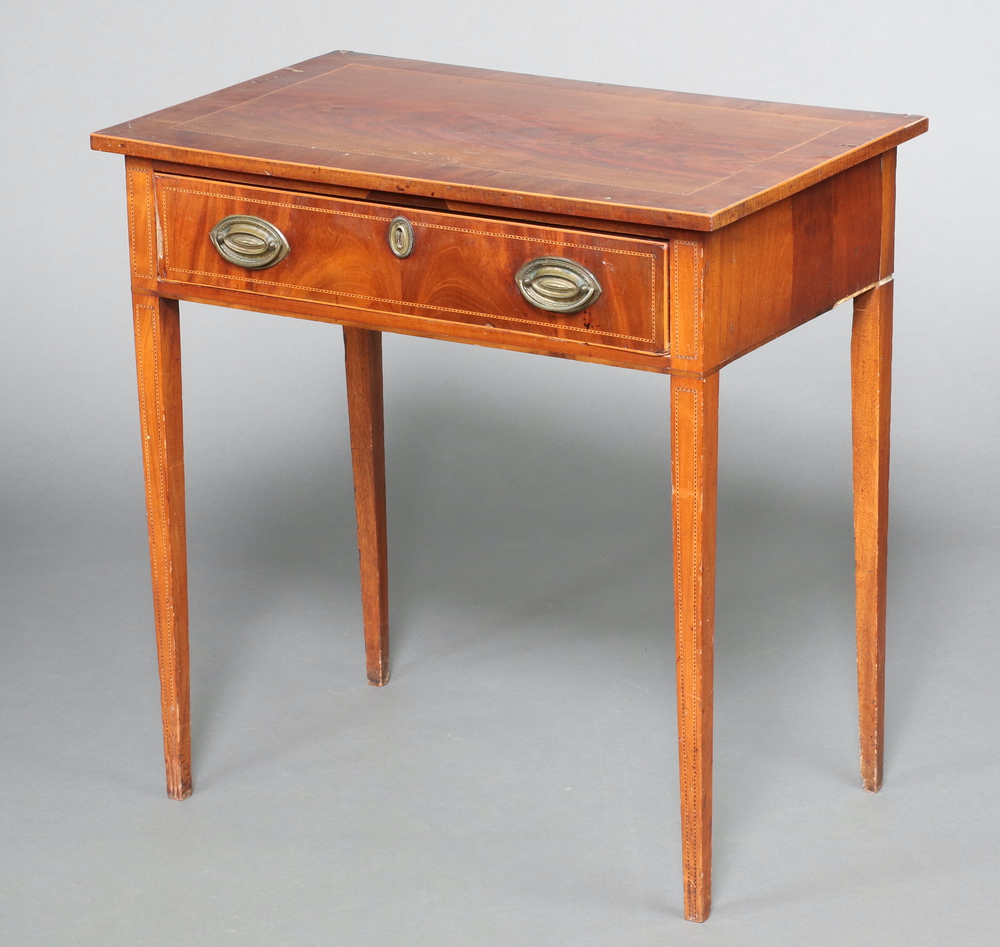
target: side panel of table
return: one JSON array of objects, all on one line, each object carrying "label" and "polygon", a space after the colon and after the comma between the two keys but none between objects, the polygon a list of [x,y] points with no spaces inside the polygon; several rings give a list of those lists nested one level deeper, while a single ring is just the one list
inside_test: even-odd
[{"label": "side panel of table", "polygon": [[[892,270],[883,271],[883,197],[892,186],[895,152],[885,153],[718,231],[702,235],[704,259],[704,326],[697,370],[707,373],[874,286]],[[892,221],[887,221],[890,243]]]}]

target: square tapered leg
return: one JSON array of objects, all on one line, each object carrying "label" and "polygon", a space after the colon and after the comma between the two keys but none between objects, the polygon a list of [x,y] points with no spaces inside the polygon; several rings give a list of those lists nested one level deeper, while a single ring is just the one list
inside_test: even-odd
[{"label": "square tapered leg", "polygon": [[133,297],[137,372],[158,661],[160,675],[166,773],[168,795],[174,799],[186,799],[192,792],[190,731],[188,612],[179,318],[178,301],[134,292]]},{"label": "square tapered leg", "polygon": [[891,280],[855,298],[852,343],[852,387],[854,503],[856,566],[856,595],[861,771],[864,789],[877,793],[882,783],[884,724],[886,587],[892,316],[893,287]]},{"label": "square tapered leg", "polygon": [[389,644],[385,464],[383,414],[381,332],[344,326],[345,356],[352,459],[355,490],[367,672],[369,683],[378,686],[385,685],[389,676],[388,653]]},{"label": "square tapered leg", "polygon": [[718,373],[703,379],[671,377],[673,517],[675,584],[675,621],[682,843],[686,919],[699,922],[708,919],[711,903],[712,751],[713,656],[718,424]]}]

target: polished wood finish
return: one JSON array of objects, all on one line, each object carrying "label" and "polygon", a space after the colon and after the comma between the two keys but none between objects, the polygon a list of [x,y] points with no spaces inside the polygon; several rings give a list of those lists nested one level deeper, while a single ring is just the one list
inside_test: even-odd
[{"label": "polished wood finish", "polygon": [[896,173],[897,153],[894,148],[880,156],[880,165],[882,173],[881,197],[882,195],[880,257],[880,278],[886,278],[892,275],[894,271],[895,200],[896,196]]},{"label": "polished wood finish", "polygon": [[713,685],[719,374],[699,379],[671,377],[671,426],[675,607],[675,626],[682,844],[686,919],[701,922],[708,918],[711,900]]},{"label": "polished wood finish", "polygon": [[555,356],[571,360],[628,368],[664,374],[671,371],[669,357],[631,350],[581,344],[575,341],[527,333],[499,332],[491,327],[375,312],[359,309],[346,309],[305,300],[258,296],[249,292],[162,282],[163,292],[180,301],[201,303],[347,326],[353,326],[447,341],[456,341],[524,353]]},{"label": "polished wood finish", "polygon": [[881,157],[876,157],[719,231],[704,236],[706,267],[705,285],[706,327],[699,368],[709,372],[826,311],[861,291],[874,286],[880,278],[881,228],[883,176]]},{"label": "polished wood finish", "polygon": [[892,279],[855,298],[852,338],[852,385],[854,506],[856,561],[856,594],[861,770],[864,789],[877,793],[882,783],[884,732],[885,646],[890,397],[891,383]]},{"label": "polished wood finish", "polygon": [[510,220],[519,220],[552,226],[648,237],[658,240],[666,239],[669,228],[655,225],[575,216],[513,207],[506,207],[456,200],[448,200],[420,195],[335,185],[323,182],[303,181],[271,175],[256,174],[161,161],[148,161],[149,165],[157,172],[308,193],[391,204],[403,208],[413,207],[442,212]]},{"label": "polished wood finish", "polygon": [[[410,209],[404,212],[418,229],[420,252],[399,261],[388,252],[383,230],[401,208],[390,205],[310,198],[299,194],[224,185],[167,175],[156,175],[156,223],[162,235],[158,285],[179,298],[268,311],[269,296],[276,308],[305,318],[382,327],[403,333],[451,339],[660,372],[705,373],[713,370],[876,284],[880,276],[883,158],[876,158],[710,235],[663,229],[669,243],[463,217],[462,229],[452,217]],[[523,261],[542,255],[570,256],[592,269],[605,289],[600,301],[582,313],[562,317],[532,308],[513,287],[513,275]],[[255,273],[226,262],[215,251],[206,235],[218,220],[232,213],[251,213],[277,224],[297,249],[275,267]],[[668,325],[670,311],[696,304],[692,321],[677,317]],[[477,245],[457,244],[461,229],[477,237]],[[326,228],[318,235],[310,225],[321,214]],[[668,307],[665,298],[668,284],[673,295]],[[678,275],[668,277],[667,261]]]},{"label": "polished wood finish", "polygon": [[136,355],[156,635],[159,666],[168,796],[181,801],[192,793],[190,729],[188,618],[179,316],[177,301],[136,292],[133,296]]},{"label": "polished wood finish", "polygon": [[155,200],[153,190],[153,174],[149,161],[128,157],[126,161],[126,174],[132,286],[155,290],[157,277],[157,254]]},{"label": "polished wood finish", "polygon": [[451,200],[699,230],[717,229],[881,153],[926,130],[925,118],[733,99],[513,74],[337,51],[94,134],[94,148],[161,160]]},{"label": "polished wood finish", "polygon": [[344,327],[345,358],[352,458],[355,491],[364,630],[368,681],[377,687],[386,684],[389,677],[388,651],[389,646],[386,500],[381,341],[381,333],[365,329]]},{"label": "polished wood finish", "polygon": [[[881,785],[885,657],[885,584],[891,310],[896,145],[926,130],[924,118],[728,99],[535,77],[336,52],[97,133],[92,147],[126,154],[136,336],[169,793],[181,799],[191,788],[187,706],[187,634],[177,299],[343,324],[368,677],[377,686],[389,678],[381,331],[390,331],[670,374],[678,724],[686,918],[705,921],[711,905],[712,692],[719,368],[853,296],[855,303],[852,366],[859,696],[863,782],[870,791]],[[576,315],[555,315],[530,306],[512,283],[519,265],[538,256],[562,256],[589,267],[604,289],[600,300]],[[247,270],[222,260],[207,237],[215,222],[233,213],[264,217],[284,232],[293,249],[269,270]],[[387,223],[398,214],[409,218],[418,237],[413,255],[399,261],[386,246]]]},{"label": "polished wood finish", "polygon": [[[161,244],[160,282],[225,288],[254,294],[317,301],[346,310],[405,316],[438,329],[437,322],[468,324],[487,329],[499,344],[525,335],[576,342],[576,348],[625,348],[656,353],[664,351],[665,245],[660,243],[469,217],[460,218],[411,208],[404,211],[415,232],[415,248],[404,260],[392,255],[387,240],[389,222],[402,213],[398,206],[357,202],[160,175],[156,178],[156,193]],[[538,257],[566,257],[586,267],[599,281],[603,291],[595,303],[582,312],[561,315],[532,306],[519,291],[514,278],[521,266]],[[223,259],[207,237],[213,226],[229,215],[252,215],[266,220],[283,232],[292,249],[282,262],[264,270],[248,270]],[[461,327],[449,327],[449,337],[461,336]]]}]

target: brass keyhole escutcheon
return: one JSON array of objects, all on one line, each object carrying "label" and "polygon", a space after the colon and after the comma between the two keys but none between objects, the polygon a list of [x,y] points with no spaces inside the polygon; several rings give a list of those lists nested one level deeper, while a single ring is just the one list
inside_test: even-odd
[{"label": "brass keyhole escutcheon", "polygon": [[403,259],[407,257],[412,253],[415,243],[415,237],[413,227],[409,220],[404,217],[396,217],[390,222],[388,232],[388,242],[391,250],[396,257]]},{"label": "brass keyhole escutcheon", "polygon": [[221,256],[229,262],[248,269],[262,269],[270,267],[281,261],[288,253],[290,248],[287,240],[278,228],[262,218],[242,215],[231,215],[218,222],[210,233],[210,239]]},{"label": "brass keyhole escutcheon", "polygon": [[575,261],[563,258],[541,257],[530,261],[520,268],[515,277],[516,284],[523,297],[535,307],[548,311],[567,314],[578,312],[593,304],[603,292],[598,281],[588,269]]}]

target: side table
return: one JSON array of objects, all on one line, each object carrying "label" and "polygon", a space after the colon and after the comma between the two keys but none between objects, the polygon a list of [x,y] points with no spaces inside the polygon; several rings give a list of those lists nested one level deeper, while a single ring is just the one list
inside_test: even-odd
[{"label": "side table", "polygon": [[891,331],[896,146],[928,128],[923,117],[808,107],[640,89],[335,52],[96,133],[92,147],[126,155],[132,290],[168,794],[178,800],[191,794],[187,596],[178,300],[187,300],[343,324],[368,678],[376,686],[389,680],[381,335],[384,330],[670,374],[676,652],[685,916],[703,922],[710,911],[713,640],[719,369],[734,359],[853,297],[852,385],[861,774],[865,790],[879,790],[882,767]]}]

